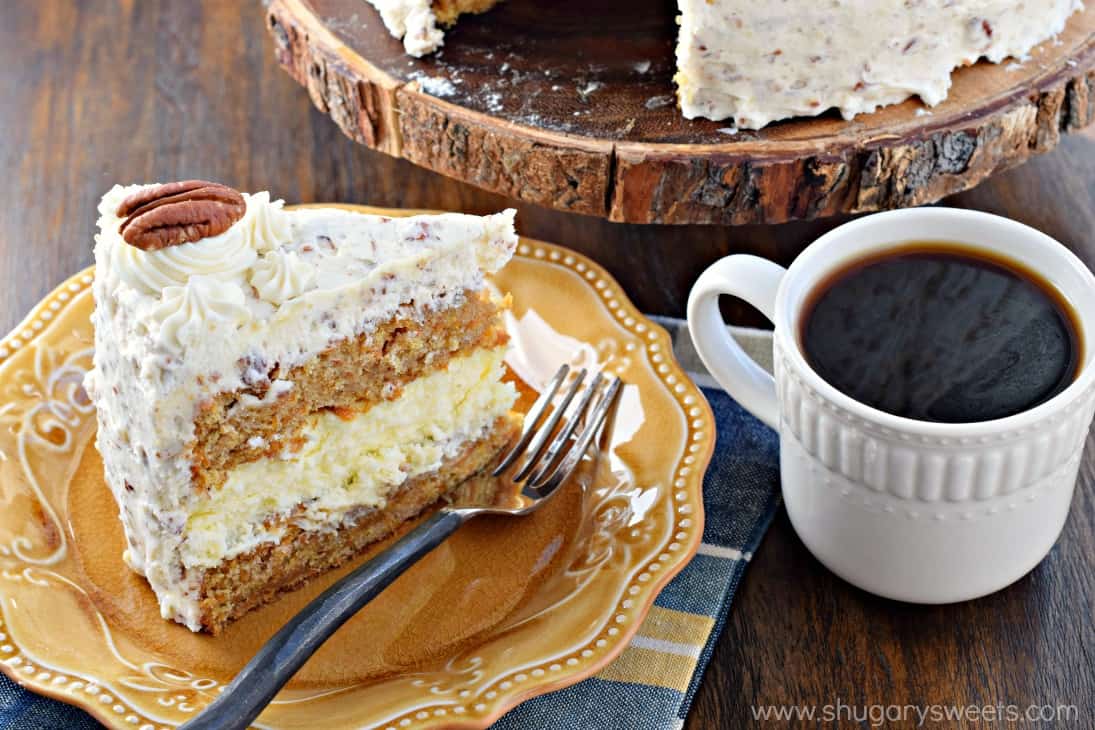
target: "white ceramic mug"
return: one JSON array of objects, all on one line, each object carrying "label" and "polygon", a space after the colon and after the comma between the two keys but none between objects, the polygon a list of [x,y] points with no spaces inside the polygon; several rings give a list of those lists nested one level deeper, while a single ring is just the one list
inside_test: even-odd
[{"label": "white ceramic mug", "polygon": [[[713,377],[743,406],[780,433],[782,493],[793,527],[810,551],[835,574],[872,593],[909,602],[942,603],[971,599],[998,590],[1023,576],[1045,557],[1059,535],[1068,512],[1081,456],[1095,407],[1095,276],[1062,244],[1027,226],[995,215],[948,208],[921,208],[874,214],[838,227],[809,246],[788,269],[754,256],[732,255],[711,265],[696,282],[688,302],[689,327],[697,350]],[[1078,315],[1084,351],[1077,379],[1056,397],[1023,413],[991,421],[962,424],[923,422],[891,415],[856,401],[828,384],[808,365],[798,342],[797,324],[806,297],[825,276],[861,257],[915,240],[946,240],[997,253],[1039,272],[1065,296]],[[720,294],[736,295],[755,306],[774,323],[774,379],[745,354],[729,335],[718,310]]]}]

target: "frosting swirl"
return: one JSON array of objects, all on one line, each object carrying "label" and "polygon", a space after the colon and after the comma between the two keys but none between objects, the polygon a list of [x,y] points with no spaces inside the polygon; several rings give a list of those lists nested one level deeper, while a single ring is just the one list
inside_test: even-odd
[{"label": "frosting swirl", "polygon": [[313,268],[303,263],[298,255],[292,252],[271,251],[257,261],[252,268],[249,281],[260,298],[275,305],[279,305],[289,299],[299,296],[312,287],[315,281],[315,272]]},{"label": "frosting swirl", "polygon": [[[242,280],[258,257],[258,252],[276,249],[290,237],[290,223],[282,200],[271,201],[268,191],[251,195],[243,193],[247,207],[244,216],[224,233],[197,241],[146,252],[123,242],[121,238],[111,241],[109,256],[110,266],[125,283],[145,294],[156,295],[168,287],[184,285],[192,275],[211,276],[223,281]],[[102,212],[107,221],[104,230],[116,229],[119,221],[112,211],[105,208]]]},{"label": "frosting swirl", "polygon": [[152,313],[153,318],[160,321],[159,340],[167,348],[177,352],[222,329],[234,329],[252,316],[245,304],[244,294],[238,286],[210,276],[194,275],[182,286],[175,285],[166,287],[161,300]]},{"label": "frosting swirl", "polygon": [[239,223],[222,234],[191,243],[182,244],[154,251],[144,251],[118,240],[114,244],[110,253],[110,267],[129,285],[146,294],[156,294],[168,287],[184,285],[191,276],[199,275],[208,276],[224,281],[238,279],[252,264],[258,256]]},{"label": "frosting swirl", "polygon": [[271,201],[269,191],[263,191],[253,194],[243,194],[247,205],[246,213],[239,224],[247,231],[254,249],[258,251],[272,250],[290,238],[290,226],[287,214],[283,209],[284,200]]}]

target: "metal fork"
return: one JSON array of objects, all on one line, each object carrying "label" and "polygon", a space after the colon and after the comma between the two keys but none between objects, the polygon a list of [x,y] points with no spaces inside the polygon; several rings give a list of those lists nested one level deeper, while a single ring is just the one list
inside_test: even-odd
[{"label": "metal fork", "polygon": [[[204,711],[181,727],[190,730],[241,730],[246,729],[311,655],[347,620],[470,518],[483,514],[528,515],[546,502],[574,471],[604,423],[622,385],[618,378],[607,379],[599,372],[584,389],[587,371],[583,368],[566,384],[570,368],[563,364],[525,417],[521,436],[492,473],[497,478],[513,467],[513,490],[491,490],[488,499],[472,490],[459,490],[454,501],[431,516],[390,547],[353,571],[315,599],[272,637],[213,702]],[[548,410],[562,387],[564,392],[549,415]]]}]

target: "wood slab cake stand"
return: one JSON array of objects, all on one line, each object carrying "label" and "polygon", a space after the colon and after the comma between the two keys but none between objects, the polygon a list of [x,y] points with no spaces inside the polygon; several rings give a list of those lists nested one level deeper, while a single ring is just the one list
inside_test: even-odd
[{"label": "wood slab cake stand", "polygon": [[366,0],[271,0],[266,17],[280,63],[353,140],[443,174],[513,198],[566,211],[633,223],[708,224],[778,223],[794,219],[904,207],[933,202],[1056,146],[1062,134],[1088,125],[1095,116],[1095,9],[1074,15],[1059,38],[1042,44],[1025,60],[978,64],[955,72],[948,100],[929,111],[914,99],[847,122],[831,111],[821,117],[777,123],[757,132],[733,131],[726,123],[683,119],[674,102],[675,3],[665,0],[561,0],[547,5],[529,0],[508,0],[481,17],[464,17],[447,35],[443,51],[421,60],[409,57]]}]

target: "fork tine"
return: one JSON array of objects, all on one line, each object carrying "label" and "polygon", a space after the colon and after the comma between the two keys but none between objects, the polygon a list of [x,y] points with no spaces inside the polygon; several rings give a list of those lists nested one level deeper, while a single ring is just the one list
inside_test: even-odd
[{"label": "fork tine", "polygon": [[583,418],[593,397],[596,393],[604,377],[602,373],[598,372],[594,379],[582,395],[571,414],[549,446],[543,457],[539,462],[536,472],[529,478],[528,483],[533,486],[542,479],[551,467]]},{"label": "fork tine", "polygon": [[531,445],[527,448],[528,458],[512,479],[516,482],[521,482],[536,465],[546,443],[556,428],[571,402],[579,390],[587,374],[587,370],[583,368],[577,372],[574,379],[565,393],[561,401],[554,410],[547,422],[541,427]]},{"label": "fork tine", "polygon": [[619,394],[622,383],[618,377],[614,377],[595,406],[582,431],[576,439],[575,444],[559,463],[549,477],[544,477],[538,482],[531,482],[533,487],[549,494],[564,481],[568,478],[576,467],[607,418],[613,403]]},{"label": "fork tine", "polygon": [[506,455],[492,473],[492,476],[497,477],[513,464],[524,451],[529,442],[535,434],[537,424],[569,372],[571,368],[566,364],[562,364],[548,385],[525,416],[522,435],[519,440]]}]

